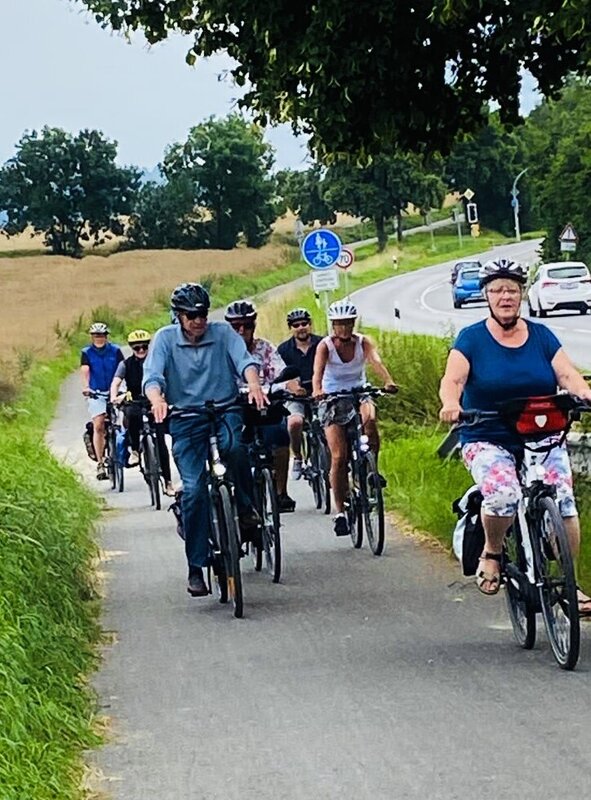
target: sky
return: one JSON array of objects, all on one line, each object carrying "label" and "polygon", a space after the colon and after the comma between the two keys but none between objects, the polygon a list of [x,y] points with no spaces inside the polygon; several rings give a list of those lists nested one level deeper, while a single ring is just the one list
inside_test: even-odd
[{"label": "sky", "polygon": [[[101,28],[81,4],[72,0],[0,0],[0,72],[2,76],[0,111],[0,165],[14,155],[16,144],[25,130],[40,129],[46,124],[75,132],[83,128],[96,128],[119,143],[119,162],[151,169],[162,160],[166,145],[186,139],[189,128],[212,115],[223,116],[233,110],[240,91],[229,80],[221,81],[217,77],[232,66],[231,58],[222,55],[199,61],[193,69],[184,62],[191,40],[180,36],[150,48],[139,33],[130,44],[121,36]],[[268,131],[267,138],[275,147],[277,168],[306,169],[306,140],[294,138],[288,125]]]},{"label": "sky", "polygon": [[[119,164],[131,164],[151,170],[161,161],[166,145],[186,139],[189,128],[212,115],[223,116],[233,110],[240,91],[228,80],[219,81],[219,76],[231,67],[231,60],[225,54],[198,61],[195,68],[187,66],[184,59],[191,40],[179,36],[150,48],[139,33],[130,44],[121,36],[101,28],[80,3],[74,0],[0,0],[0,73],[2,77],[0,112],[0,165],[14,155],[16,144],[25,131],[49,125],[76,132],[83,128],[96,128],[119,143]],[[276,149],[277,168],[305,169],[308,165],[305,138],[294,138],[288,125],[268,130],[267,137]],[[522,107],[526,114],[538,101],[531,76],[525,76]]]}]

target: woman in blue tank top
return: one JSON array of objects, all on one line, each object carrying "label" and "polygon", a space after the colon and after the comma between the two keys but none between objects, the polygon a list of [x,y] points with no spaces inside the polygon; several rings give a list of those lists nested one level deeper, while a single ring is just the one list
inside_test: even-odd
[{"label": "woman in blue tank top", "polygon": [[[513,399],[555,394],[558,386],[586,400],[591,400],[591,391],[562,348],[558,339],[546,326],[521,319],[520,313],[527,273],[520,265],[507,259],[488,262],[482,269],[481,281],[490,312],[490,317],[461,330],[451,350],[440,388],[441,421],[455,423],[462,409],[497,410],[499,403]],[[461,430],[462,456],[483,496],[482,509],[485,543],[477,575],[477,587],[486,595],[496,594],[500,588],[500,561],[505,535],[513,519],[521,493],[516,462],[523,444],[518,435],[500,421],[486,421]],[[579,521],[573,495],[571,469],[565,445],[550,450],[544,464],[546,481],[556,486],[558,503],[574,556],[578,554],[580,535]],[[591,600],[579,594],[580,613],[591,614]]]}]

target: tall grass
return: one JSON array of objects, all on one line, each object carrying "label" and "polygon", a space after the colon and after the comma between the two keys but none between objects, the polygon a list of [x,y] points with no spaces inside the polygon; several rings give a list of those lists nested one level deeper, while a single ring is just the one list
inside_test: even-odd
[{"label": "tall grass", "polygon": [[0,657],[0,793],[2,800],[70,800],[81,796],[79,788],[83,767],[80,751],[98,743],[92,728],[94,703],[84,678],[96,663],[95,646],[98,640],[97,607],[91,580],[91,562],[98,552],[91,531],[99,510],[98,501],[71,472],[58,464],[46,449],[43,434],[53,409],[61,380],[73,366],[70,357],[36,369],[19,404],[3,407],[0,417]]}]

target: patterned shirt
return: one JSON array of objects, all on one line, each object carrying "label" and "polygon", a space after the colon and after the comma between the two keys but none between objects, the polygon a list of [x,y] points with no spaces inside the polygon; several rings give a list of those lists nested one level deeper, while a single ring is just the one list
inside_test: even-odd
[{"label": "patterned shirt", "polygon": [[285,367],[285,363],[279,354],[277,349],[270,341],[260,338],[253,339],[253,349],[248,354],[259,364],[259,375],[262,385],[266,387],[273,382]]}]

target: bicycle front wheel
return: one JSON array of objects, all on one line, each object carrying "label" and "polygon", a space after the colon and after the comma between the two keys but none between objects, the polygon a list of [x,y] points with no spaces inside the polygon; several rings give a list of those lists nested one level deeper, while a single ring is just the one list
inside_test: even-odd
[{"label": "bicycle front wheel", "polygon": [[526,563],[517,518],[507,534],[505,545],[506,562],[505,567],[505,595],[507,607],[515,638],[520,647],[531,650],[534,646],[536,637],[536,617],[533,593],[533,586],[530,585],[526,575]]},{"label": "bicycle front wheel", "polygon": [[240,549],[239,536],[233,503],[227,486],[221,484],[219,488],[219,504],[220,543],[224,564],[228,595],[231,599],[234,607],[234,616],[240,619],[243,615],[243,599],[242,582],[240,568]]},{"label": "bicycle front wheel", "polygon": [[114,427],[110,426],[106,439],[105,459],[107,472],[112,490],[116,490],[117,486],[116,467],[115,463],[116,459],[116,433]]},{"label": "bicycle front wheel", "polygon": [[324,439],[317,439],[318,468],[320,505],[316,507],[321,508],[326,515],[330,514],[331,508],[330,477],[329,479],[331,462],[329,449]]},{"label": "bicycle front wheel", "polygon": [[368,541],[373,554],[379,556],[383,552],[385,540],[385,528],[383,494],[380,477],[378,473],[374,453],[368,452],[365,458],[365,464],[361,471],[361,488],[365,527]]},{"label": "bicycle front wheel", "polygon": [[271,575],[273,583],[278,583],[280,579],[282,566],[282,553],[280,531],[280,518],[275,487],[271,472],[267,467],[262,470],[262,484],[261,488],[262,496],[262,541],[266,570]]},{"label": "bicycle front wheel", "polygon": [[539,590],[542,613],[548,636],[555,659],[562,669],[571,670],[575,668],[579,657],[580,641],[580,627],[577,597],[577,590],[572,557],[563,520],[553,499],[544,496],[539,502],[540,516],[534,541],[541,573]]},{"label": "bicycle front wheel", "polygon": [[159,462],[155,439],[152,435],[144,435],[142,442],[142,452],[144,463],[144,476],[150,492],[151,505],[157,510],[161,510],[160,477]]}]

